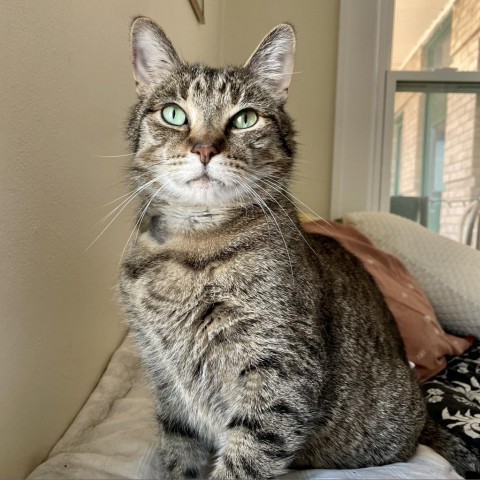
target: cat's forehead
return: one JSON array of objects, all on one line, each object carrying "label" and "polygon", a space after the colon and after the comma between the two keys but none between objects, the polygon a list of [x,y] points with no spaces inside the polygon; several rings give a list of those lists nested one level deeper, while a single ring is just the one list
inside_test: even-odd
[{"label": "cat's forehead", "polygon": [[213,68],[200,65],[187,65],[172,74],[169,80],[164,85],[159,86],[157,98],[161,101],[176,101],[200,109],[204,109],[218,113],[222,110],[227,110],[237,106],[240,107],[252,101],[252,89],[250,76],[244,69],[232,67],[222,68]]},{"label": "cat's forehead", "polygon": [[201,105],[207,102],[220,108],[239,103],[242,93],[235,80],[223,75],[210,76],[206,75],[201,75],[191,80],[189,87],[187,101]]}]

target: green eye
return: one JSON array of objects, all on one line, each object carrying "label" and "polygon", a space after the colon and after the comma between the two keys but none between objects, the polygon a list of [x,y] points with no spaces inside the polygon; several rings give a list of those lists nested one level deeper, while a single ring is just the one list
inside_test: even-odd
[{"label": "green eye", "polygon": [[233,119],[233,128],[240,129],[244,129],[249,128],[256,124],[258,117],[254,110],[248,109],[249,110],[244,110],[237,114]]},{"label": "green eye", "polygon": [[184,111],[180,107],[176,105],[169,105],[162,109],[161,112],[162,118],[168,123],[172,125],[179,126],[183,126],[186,122],[186,115]]}]

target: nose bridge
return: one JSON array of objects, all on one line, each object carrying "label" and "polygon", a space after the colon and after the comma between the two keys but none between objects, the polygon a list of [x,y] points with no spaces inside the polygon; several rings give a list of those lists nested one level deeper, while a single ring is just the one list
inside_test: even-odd
[{"label": "nose bridge", "polygon": [[204,104],[202,108],[197,108],[197,117],[192,125],[189,137],[189,141],[191,148],[191,152],[199,155],[200,161],[206,165],[211,159],[215,155],[219,153],[223,150],[225,143],[224,125],[221,124],[220,115],[214,115],[211,108],[207,108]]},{"label": "nose bridge", "polygon": [[223,128],[212,123],[208,123],[204,121],[201,125],[195,125],[192,129],[190,133],[190,141],[191,145],[199,144],[206,145],[220,145],[224,140],[224,135]]},{"label": "nose bridge", "polygon": [[215,155],[219,153],[223,150],[225,142],[224,131],[216,128],[204,128],[200,129],[198,128],[191,132],[190,138],[191,152],[198,153],[200,151],[208,152],[213,151]]},{"label": "nose bridge", "polygon": [[190,139],[191,146],[198,143],[215,145],[224,140],[224,113],[222,105],[216,105],[215,98],[210,96],[202,97],[202,101],[200,105],[198,98],[194,103],[194,117],[191,124]]}]

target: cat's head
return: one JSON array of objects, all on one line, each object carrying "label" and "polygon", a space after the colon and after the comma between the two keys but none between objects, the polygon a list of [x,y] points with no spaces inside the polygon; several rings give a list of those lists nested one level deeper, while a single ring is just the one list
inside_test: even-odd
[{"label": "cat's head", "polygon": [[269,32],[243,67],[212,68],[183,62],[161,28],[149,18],[139,17],[133,20],[131,28],[132,62],[139,100],[132,109],[127,130],[127,134],[135,156],[131,169],[138,187],[143,187],[142,196],[154,206],[159,203],[190,205],[210,208],[257,203],[258,196],[267,199],[283,188],[290,175],[295,145],[291,122],[284,108],[293,68],[295,37],[293,27],[283,23]]}]

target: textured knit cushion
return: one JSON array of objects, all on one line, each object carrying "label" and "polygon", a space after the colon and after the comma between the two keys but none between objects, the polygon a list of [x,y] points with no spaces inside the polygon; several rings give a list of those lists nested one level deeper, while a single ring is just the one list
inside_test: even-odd
[{"label": "textured knit cushion", "polygon": [[378,249],[363,235],[353,227],[332,222],[319,221],[304,224],[305,230],[314,233],[319,233],[334,238],[346,249],[357,257],[372,276],[381,290],[398,326],[406,348],[408,359],[415,364],[417,377],[421,383],[435,375],[446,367],[446,355],[457,355],[463,353],[471,344],[471,340],[462,339],[445,333],[438,322],[432,307],[421,287],[397,258]]},{"label": "textured knit cushion", "polygon": [[345,222],[355,227],[370,239],[375,246],[398,257],[422,286],[434,308],[440,322],[447,331],[462,335],[472,335],[480,339],[480,251],[443,237],[414,222],[393,214],[374,212],[349,213],[345,218]]}]

